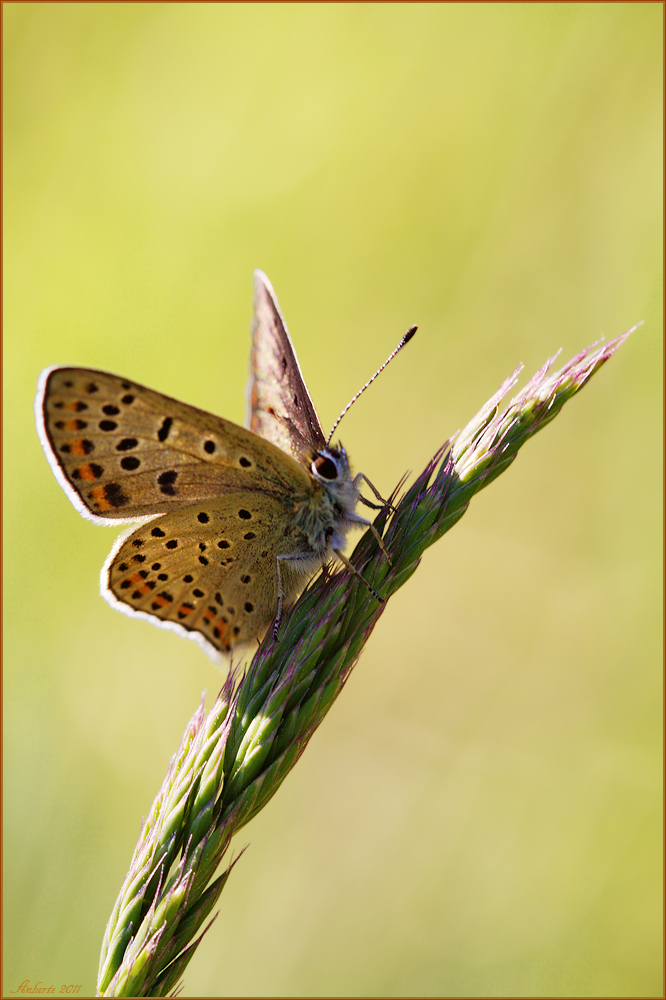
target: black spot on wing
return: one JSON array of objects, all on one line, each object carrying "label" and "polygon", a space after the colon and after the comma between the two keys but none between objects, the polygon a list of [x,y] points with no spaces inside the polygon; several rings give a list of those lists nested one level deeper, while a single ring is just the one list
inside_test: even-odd
[{"label": "black spot on wing", "polygon": [[124,493],[119,483],[109,483],[104,488],[104,499],[114,508],[118,508],[126,505],[129,501],[128,496]]},{"label": "black spot on wing", "polygon": [[177,492],[174,485],[178,475],[178,472],[174,470],[169,470],[162,473],[158,476],[157,480],[161,493],[168,496],[175,496]]},{"label": "black spot on wing", "polygon": [[167,438],[170,432],[173,422],[173,418],[169,417],[166,417],[163,422],[158,432],[157,437],[160,442],[164,442]]}]

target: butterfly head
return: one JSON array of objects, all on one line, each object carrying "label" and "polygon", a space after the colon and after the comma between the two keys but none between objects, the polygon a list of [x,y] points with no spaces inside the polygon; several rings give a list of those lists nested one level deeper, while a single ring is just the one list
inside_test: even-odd
[{"label": "butterfly head", "polygon": [[351,474],[351,467],[345,450],[338,442],[337,446],[327,445],[314,453],[310,463],[310,471],[313,478],[323,486],[325,491],[340,508],[346,513],[353,512],[358,499],[358,491]]}]

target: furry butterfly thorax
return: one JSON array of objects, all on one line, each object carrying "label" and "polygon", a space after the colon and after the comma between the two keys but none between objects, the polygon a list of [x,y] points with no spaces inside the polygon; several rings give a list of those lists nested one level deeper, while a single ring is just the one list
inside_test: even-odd
[{"label": "furry butterfly thorax", "polygon": [[[346,534],[354,526],[370,527],[383,545],[371,523],[354,512],[359,500],[374,507],[359,494],[364,474],[353,475],[344,447],[327,442],[304,380],[271,284],[261,271],[254,272],[254,311],[246,428],[108,372],[78,367],[53,366],[41,372],[35,404],[38,435],[56,478],[79,513],[96,523],[139,522],[119,536],[101,572],[101,593],[117,609],[193,639],[215,660],[238,645],[259,640],[273,620],[278,624],[284,609],[297,595],[309,577],[334,555],[359,576],[343,554]],[[412,337],[413,327],[400,344]]]}]

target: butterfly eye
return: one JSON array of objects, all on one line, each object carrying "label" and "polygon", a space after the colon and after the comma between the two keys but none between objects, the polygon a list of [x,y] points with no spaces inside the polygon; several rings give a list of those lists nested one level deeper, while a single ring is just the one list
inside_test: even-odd
[{"label": "butterfly eye", "polygon": [[320,478],[330,481],[335,481],[338,477],[338,468],[335,462],[326,455],[320,453],[316,455],[311,464],[312,472]]}]

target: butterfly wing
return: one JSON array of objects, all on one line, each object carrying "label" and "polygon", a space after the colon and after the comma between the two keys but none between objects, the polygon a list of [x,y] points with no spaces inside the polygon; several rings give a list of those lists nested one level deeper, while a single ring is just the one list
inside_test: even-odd
[{"label": "butterfly wing", "polygon": [[254,312],[249,382],[247,388],[248,417],[246,422],[250,429],[273,443],[303,464],[309,465],[313,452],[325,447],[325,438],[315,409],[304,382],[292,343],[270,282],[262,271],[256,270],[254,274]]},{"label": "butterfly wing", "polygon": [[35,405],[38,434],[55,475],[79,513],[98,523],[137,520],[190,506],[201,500],[244,491],[284,497],[310,486],[306,470],[272,443],[235,424],[110,373],[83,368],[57,367],[45,370],[40,377]]},{"label": "butterfly wing", "polygon": [[142,618],[196,640],[213,659],[236,646],[260,638],[274,617],[277,603],[277,553],[289,550],[296,540],[293,533],[285,537],[284,504],[279,500],[253,491],[236,493],[231,504],[228,497],[213,499],[157,517],[119,537],[102,570],[100,591],[111,605],[131,616]]}]

